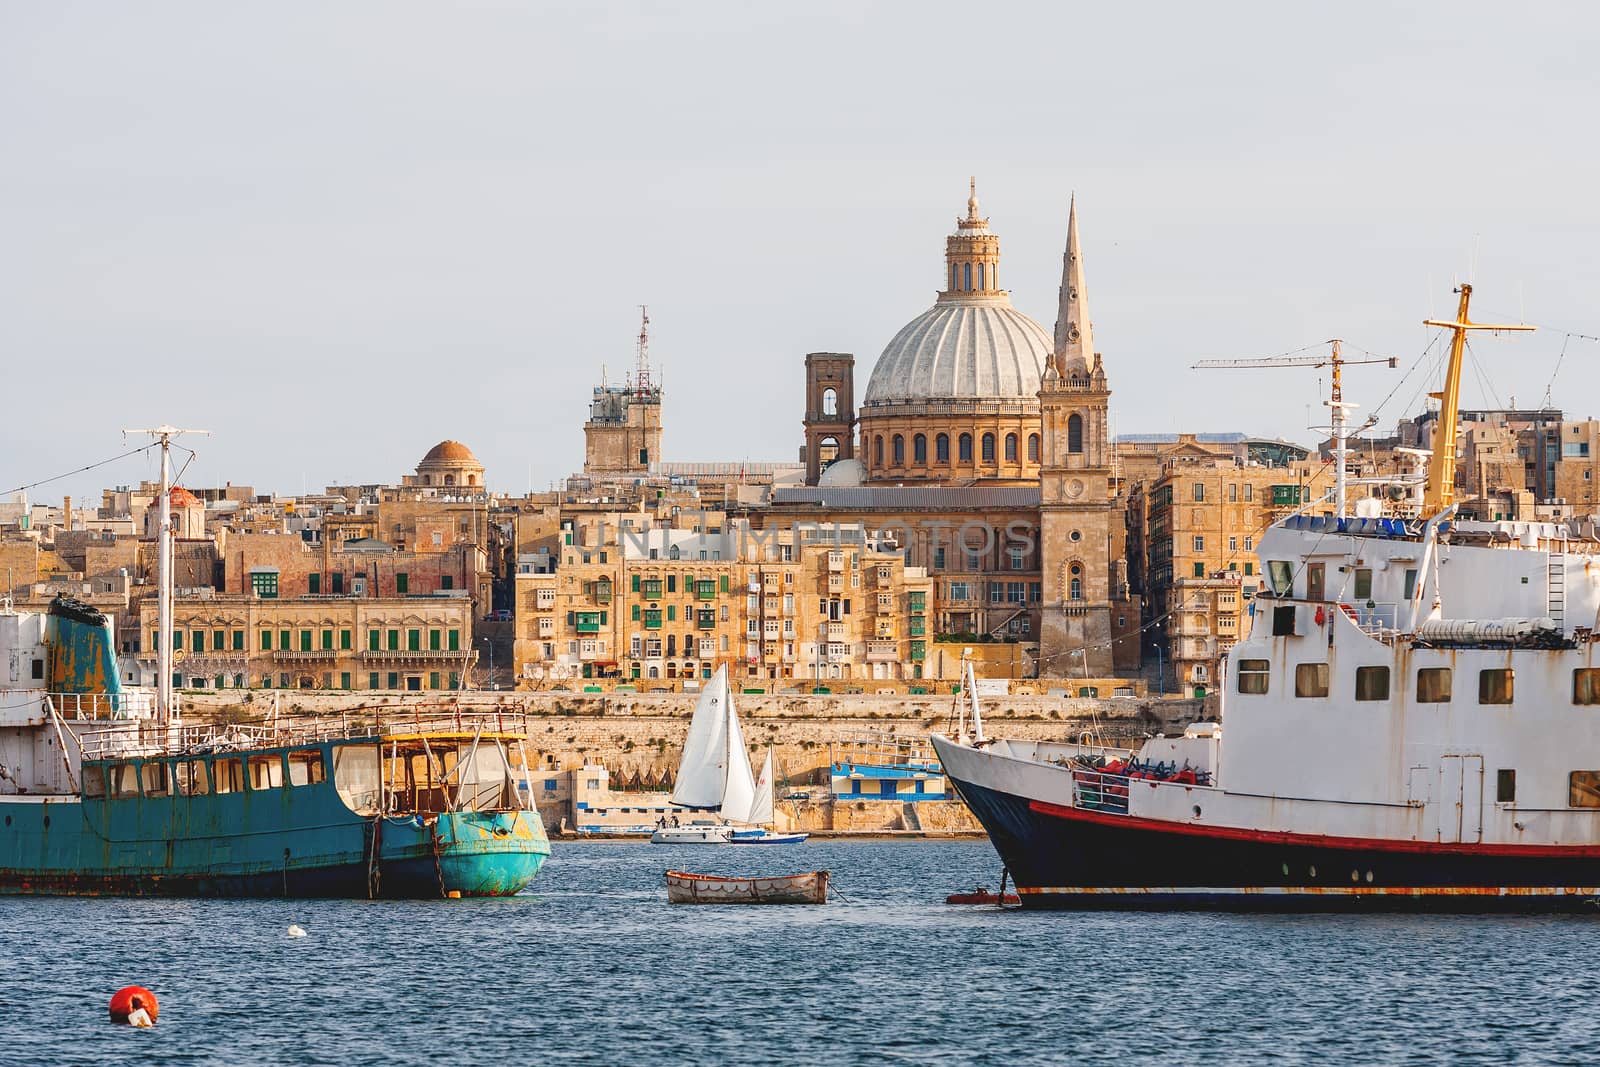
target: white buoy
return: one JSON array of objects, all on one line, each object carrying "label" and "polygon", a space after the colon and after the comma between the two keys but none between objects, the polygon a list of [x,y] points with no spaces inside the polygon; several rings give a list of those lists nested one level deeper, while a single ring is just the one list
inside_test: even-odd
[{"label": "white buoy", "polygon": [[287,936],[291,938],[301,938],[307,936],[307,931],[302,927],[293,923],[288,926],[287,932]]}]

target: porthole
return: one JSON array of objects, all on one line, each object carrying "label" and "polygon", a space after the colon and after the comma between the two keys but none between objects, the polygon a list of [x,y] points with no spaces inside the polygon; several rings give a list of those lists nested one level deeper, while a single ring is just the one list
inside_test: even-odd
[{"label": "porthole", "polygon": [[1351,878],[1353,883],[1358,883],[1360,880],[1360,872],[1357,870],[1352,870],[1351,874]]},{"label": "porthole", "polygon": [[1365,878],[1366,878],[1366,882],[1370,884],[1374,881],[1374,872],[1371,870],[1367,870]]},{"label": "porthole", "polygon": [[1201,817],[1202,809],[1200,805],[1193,805],[1193,814],[1195,818]]},{"label": "porthole", "polygon": [[1289,866],[1287,863],[1283,863],[1281,869],[1282,869],[1282,873],[1286,878],[1289,874]]},{"label": "porthole", "polygon": [[1309,867],[1309,877],[1315,880],[1316,876],[1316,867],[1313,865]]},{"label": "porthole", "polygon": [[1072,530],[1069,535],[1070,540],[1075,542],[1081,540],[1082,535],[1080,530]]}]

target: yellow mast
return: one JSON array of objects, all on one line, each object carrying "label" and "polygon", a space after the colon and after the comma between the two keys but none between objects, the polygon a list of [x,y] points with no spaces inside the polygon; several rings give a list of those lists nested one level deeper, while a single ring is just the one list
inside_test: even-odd
[{"label": "yellow mast", "polygon": [[1466,334],[1470,330],[1515,331],[1533,331],[1536,327],[1529,325],[1501,325],[1473,323],[1467,318],[1472,286],[1464,283],[1456,290],[1460,295],[1456,321],[1425,320],[1425,325],[1451,329],[1453,333],[1449,362],[1442,391],[1428,394],[1441,402],[1438,427],[1434,438],[1424,499],[1424,514],[1436,514],[1453,503],[1458,429],[1460,380]]}]

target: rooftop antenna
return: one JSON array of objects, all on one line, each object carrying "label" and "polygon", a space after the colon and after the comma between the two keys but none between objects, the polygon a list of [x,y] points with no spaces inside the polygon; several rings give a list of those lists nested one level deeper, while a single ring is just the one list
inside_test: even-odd
[{"label": "rooftop antenna", "polygon": [[635,373],[635,391],[641,397],[648,395],[651,390],[650,372],[648,362],[648,331],[649,319],[646,305],[640,305],[641,313],[641,326],[637,342],[637,357]]},{"label": "rooftop antenna", "polygon": [[171,507],[170,449],[172,438],[184,434],[209,436],[210,431],[178,428],[164,425],[155,428],[123,430],[124,434],[146,434],[155,438],[161,448],[158,507],[158,620],[157,653],[157,721],[164,724],[174,720],[172,703],[173,629],[173,537]]},{"label": "rooftop antenna", "polygon": [[1358,406],[1343,400],[1341,370],[1344,365],[1386,363],[1391,369],[1398,366],[1397,358],[1375,356],[1359,359],[1347,359],[1342,355],[1340,338],[1327,342],[1331,350],[1328,355],[1284,356],[1256,359],[1226,360],[1203,360],[1191,365],[1197,369],[1225,369],[1304,366],[1320,367],[1332,366],[1330,397],[1325,403],[1331,408],[1331,427],[1334,440],[1335,476],[1335,504],[1337,518],[1347,518],[1347,450],[1346,445],[1347,429],[1346,410]]}]

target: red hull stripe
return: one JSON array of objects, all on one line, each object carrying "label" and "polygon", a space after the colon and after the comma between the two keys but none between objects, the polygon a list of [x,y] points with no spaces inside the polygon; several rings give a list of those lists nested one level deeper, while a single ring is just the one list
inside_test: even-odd
[{"label": "red hull stripe", "polygon": [[1528,845],[1501,843],[1447,843],[1392,839],[1359,838],[1260,830],[1223,826],[1208,826],[1079,809],[1037,800],[1029,800],[1030,810],[1043,815],[1127,829],[1218,839],[1342,850],[1454,855],[1558,858],[1600,858],[1600,845]]}]

